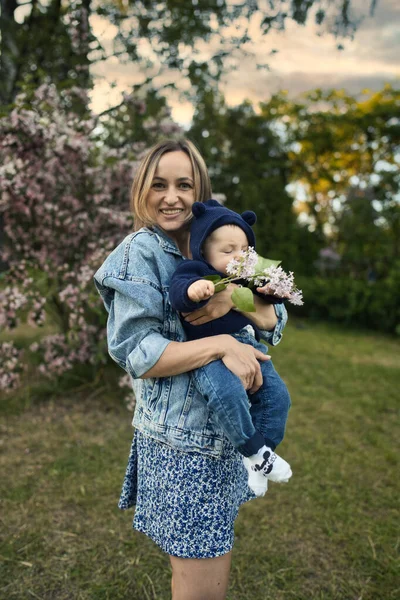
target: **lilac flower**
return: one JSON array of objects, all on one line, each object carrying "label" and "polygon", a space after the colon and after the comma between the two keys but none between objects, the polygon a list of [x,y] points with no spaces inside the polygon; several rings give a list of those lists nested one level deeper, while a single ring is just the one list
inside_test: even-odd
[{"label": "lilac flower", "polygon": [[302,299],[302,294],[301,290],[297,290],[293,292],[292,292],[290,296],[289,301],[294,305],[303,305],[304,303]]},{"label": "lilac flower", "polygon": [[276,267],[272,266],[264,270],[263,274],[265,278],[265,284],[268,284],[268,293],[276,296],[280,298],[287,298],[290,303],[298,305],[303,305],[302,296],[302,292],[295,287],[294,280],[294,276],[293,272],[286,273],[280,266]]},{"label": "lilac flower", "polygon": [[246,251],[241,251],[238,259],[233,259],[227,264],[226,270],[228,274],[237,278],[251,280],[255,273],[256,264],[258,260],[258,256],[253,247],[249,247]]},{"label": "lilac flower", "polygon": [[[293,272],[286,273],[280,266],[275,266],[280,262],[259,257],[253,248],[249,247],[247,251],[241,251],[238,258],[234,258],[228,264],[226,270],[228,276],[216,282],[223,290],[223,286],[238,279],[245,279],[256,288],[267,286],[266,294],[274,295],[277,297],[286,299],[293,304],[302,305],[302,292],[295,287]],[[269,264],[276,263],[265,268],[259,267],[257,265]]]}]

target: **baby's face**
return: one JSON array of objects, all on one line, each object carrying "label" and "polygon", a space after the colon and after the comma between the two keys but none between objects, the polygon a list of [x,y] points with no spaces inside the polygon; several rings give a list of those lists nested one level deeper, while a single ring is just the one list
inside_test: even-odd
[{"label": "baby's face", "polygon": [[205,241],[203,249],[204,258],[213,268],[225,274],[227,265],[234,258],[238,258],[240,251],[248,250],[248,241],[246,235],[242,229],[235,225],[225,225],[215,230]]}]

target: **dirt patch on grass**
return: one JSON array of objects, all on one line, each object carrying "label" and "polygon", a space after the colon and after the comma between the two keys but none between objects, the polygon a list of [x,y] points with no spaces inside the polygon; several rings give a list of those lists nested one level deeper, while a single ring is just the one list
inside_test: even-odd
[{"label": "dirt patch on grass", "polygon": [[350,358],[351,363],[357,365],[364,365],[379,366],[383,367],[396,369],[400,371],[400,359],[399,355],[395,355],[391,356],[387,354],[386,355],[372,354],[367,355],[357,355]]}]

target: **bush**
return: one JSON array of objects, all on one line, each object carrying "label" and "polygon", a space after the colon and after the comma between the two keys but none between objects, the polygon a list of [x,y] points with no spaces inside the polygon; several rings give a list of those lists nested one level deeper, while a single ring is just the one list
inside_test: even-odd
[{"label": "bush", "polygon": [[400,265],[395,265],[388,278],[380,281],[371,282],[347,278],[327,278],[317,277],[311,278],[297,277],[296,282],[303,292],[304,306],[300,307],[290,307],[291,313],[318,319],[330,320],[358,326],[366,327],[400,335]]}]

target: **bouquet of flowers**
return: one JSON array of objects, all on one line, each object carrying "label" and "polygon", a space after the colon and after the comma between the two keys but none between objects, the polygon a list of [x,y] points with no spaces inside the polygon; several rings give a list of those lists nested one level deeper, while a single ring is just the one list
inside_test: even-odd
[{"label": "bouquet of flowers", "polygon": [[245,251],[241,251],[239,257],[231,260],[228,264],[226,270],[229,276],[222,278],[218,275],[211,275],[204,278],[213,282],[215,287],[215,293],[225,289],[229,283],[237,281],[244,280],[248,282],[248,287],[239,287],[232,293],[232,299],[236,307],[245,312],[255,312],[252,289],[256,288],[259,293],[265,294],[272,303],[287,301],[295,305],[303,305],[302,292],[295,285],[293,272],[286,273],[280,266],[281,261],[272,260],[262,257],[255,252],[254,248],[250,247]]}]

